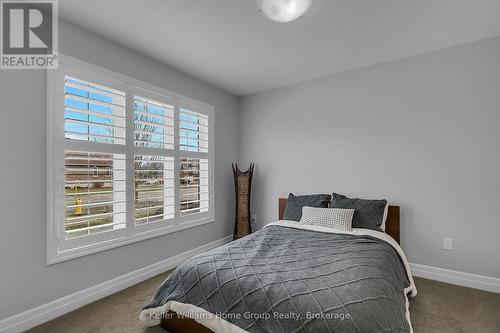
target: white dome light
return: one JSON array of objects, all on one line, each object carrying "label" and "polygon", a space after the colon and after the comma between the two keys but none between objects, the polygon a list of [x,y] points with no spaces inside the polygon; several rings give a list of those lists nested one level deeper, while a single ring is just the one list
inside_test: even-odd
[{"label": "white dome light", "polygon": [[279,22],[290,22],[295,20],[303,16],[306,11],[311,7],[313,0],[257,0],[257,5],[261,12],[268,18],[274,21]]}]

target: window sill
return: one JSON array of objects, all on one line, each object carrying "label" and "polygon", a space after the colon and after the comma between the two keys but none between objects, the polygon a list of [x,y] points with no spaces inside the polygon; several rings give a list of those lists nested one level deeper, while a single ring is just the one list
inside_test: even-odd
[{"label": "window sill", "polygon": [[[47,260],[47,265],[50,265],[81,257],[119,247],[138,242],[162,236],[173,233],[211,223],[215,221],[212,217],[207,217],[202,219],[171,225],[142,232],[139,232],[129,236],[117,238],[86,246],[55,253],[48,253]],[[139,229],[141,227],[135,227]]]}]

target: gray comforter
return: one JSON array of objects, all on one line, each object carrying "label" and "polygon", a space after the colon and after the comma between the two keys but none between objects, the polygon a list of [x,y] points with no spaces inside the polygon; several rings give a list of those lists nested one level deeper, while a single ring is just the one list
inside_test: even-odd
[{"label": "gray comforter", "polygon": [[406,296],[404,291],[410,284],[400,257],[391,245],[374,237],[327,233],[276,226],[270,226],[248,236],[194,257],[178,267],[157,290],[151,303],[143,309],[158,307],[171,300],[191,304],[204,309],[249,332],[410,332],[410,325],[406,317]]}]

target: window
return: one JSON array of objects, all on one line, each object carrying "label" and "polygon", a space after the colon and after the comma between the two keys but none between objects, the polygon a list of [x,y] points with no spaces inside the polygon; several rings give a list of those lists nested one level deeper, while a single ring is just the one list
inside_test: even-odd
[{"label": "window", "polygon": [[185,151],[201,152],[208,153],[208,116],[181,108],[179,114],[179,121],[180,123],[179,128],[180,150]]},{"label": "window", "polygon": [[48,197],[48,264],[53,263],[214,221],[213,178],[213,135],[214,115],[212,106],[185,97],[62,55],[59,70],[48,72]]},{"label": "window", "polygon": [[180,171],[180,209],[181,215],[186,215],[208,211],[208,205],[209,201],[208,196],[208,178],[208,160],[204,159],[181,158],[179,167]]},{"label": "window", "polygon": [[64,239],[71,239],[94,234],[106,231],[125,228],[126,218],[126,195],[125,172],[125,155],[100,152],[76,151],[65,150],[64,212],[65,221],[64,230]]},{"label": "window", "polygon": [[147,223],[175,218],[175,192],[174,161],[172,157],[155,156],[135,155],[134,167],[135,187],[134,193],[135,207],[135,224]]},{"label": "window", "polygon": [[134,99],[134,140],[136,146],[144,147],[174,149],[174,105],[169,105],[164,103],[158,102],[135,96]]},{"label": "window", "polygon": [[207,115],[200,113],[181,107],[179,114],[179,130],[180,160],[179,164],[180,176],[180,189],[179,193],[180,197],[180,210],[181,216],[184,216],[208,211],[209,200],[208,195],[209,186],[208,182],[209,178],[208,167],[209,163],[206,157],[208,150],[209,119]]}]

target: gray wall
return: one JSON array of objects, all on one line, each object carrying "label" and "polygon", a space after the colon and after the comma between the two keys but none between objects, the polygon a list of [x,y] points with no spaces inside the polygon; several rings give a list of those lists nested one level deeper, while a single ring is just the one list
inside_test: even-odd
[{"label": "gray wall", "polygon": [[[253,190],[253,213],[257,213],[259,226],[277,218],[277,198],[292,193],[335,192],[370,198],[387,198],[391,203],[400,205],[402,210],[402,245],[411,262],[491,276],[500,277],[500,266],[498,262],[500,226],[500,154],[500,39],[497,38],[330,77],[246,97],[241,100],[241,162],[256,162]],[[454,238],[454,251],[442,251],[442,239],[446,236]]]},{"label": "gray wall", "polygon": [[60,28],[60,51],[66,54],[158,86],[211,104],[215,106],[215,178],[216,223],[210,224],[46,267],[46,75],[44,71],[34,70],[0,70],[0,146],[1,150],[0,195],[1,228],[0,237],[0,319],[4,318],[148,265],[223,237],[232,234],[233,205],[233,192],[232,175],[230,163],[238,158],[239,133],[238,100],[233,96],[127,49],[63,22]]}]

